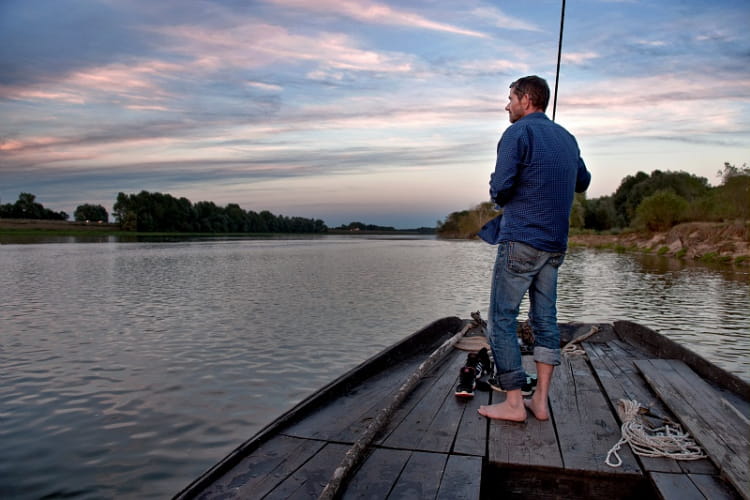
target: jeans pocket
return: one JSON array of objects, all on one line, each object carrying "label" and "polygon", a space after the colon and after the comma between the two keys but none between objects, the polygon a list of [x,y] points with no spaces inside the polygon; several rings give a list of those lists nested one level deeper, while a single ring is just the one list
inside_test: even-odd
[{"label": "jeans pocket", "polygon": [[507,270],[519,274],[523,274],[532,272],[538,268],[542,252],[528,245],[518,242],[508,242]]},{"label": "jeans pocket", "polygon": [[552,254],[552,256],[548,259],[547,263],[553,267],[555,268],[559,268],[562,264],[564,260],[565,254]]}]

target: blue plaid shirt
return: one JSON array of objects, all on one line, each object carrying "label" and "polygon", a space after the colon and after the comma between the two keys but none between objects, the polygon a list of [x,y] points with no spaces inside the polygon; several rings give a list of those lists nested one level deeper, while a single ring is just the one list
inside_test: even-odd
[{"label": "blue plaid shirt", "polygon": [[490,179],[490,197],[503,208],[502,217],[494,223],[499,225],[494,232],[497,243],[504,241],[517,241],[525,243],[539,250],[558,253],[566,251],[571,208],[575,192],[583,192],[588,188],[591,177],[580,155],[580,151],[574,136],[561,126],[553,122],[541,111],[524,116],[505,130],[498,144],[495,170]]}]

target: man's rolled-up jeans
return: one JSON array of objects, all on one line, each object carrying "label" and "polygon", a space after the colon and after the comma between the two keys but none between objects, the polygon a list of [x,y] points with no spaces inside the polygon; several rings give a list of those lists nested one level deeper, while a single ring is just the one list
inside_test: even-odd
[{"label": "man's rolled-up jeans", "polygon": [[530,307],[529,318],[535,338],[534,361],[556,366],[560,364],[560,332],[557,323],[556,299],[558,270],[564,259],[564,253],[545,252],[520,242],[506,241],[499,244],[493,275],[488,319],[489,339],[494,359],[497,379],[504,390],[520,389],[526,381],[526,374],[523,367],[517,334],[517,319],[521,302],[526,292],[529,292]]}]

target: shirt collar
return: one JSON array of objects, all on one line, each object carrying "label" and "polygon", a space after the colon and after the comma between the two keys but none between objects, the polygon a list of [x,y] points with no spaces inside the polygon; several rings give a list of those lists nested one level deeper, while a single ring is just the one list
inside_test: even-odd
[{"label": "shirt collar", "polygon": [[528,119],[548,119],[548,118],[544,112],[540,111],[539,111],[527,115],[522,118],[521,119],[521,120]]}]

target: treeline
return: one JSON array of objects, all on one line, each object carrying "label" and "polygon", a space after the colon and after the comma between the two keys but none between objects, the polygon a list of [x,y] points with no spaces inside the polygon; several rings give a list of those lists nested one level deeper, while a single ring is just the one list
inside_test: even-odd
[{"label": "treeline", "polygon": [[[613,195],[587,200],[584,194],[576,195],[572,207],[570,221],[571,228],[582,230],[609,231],[635,230],[644,231],[664,231],[679,223],[693,221],[750,220],[750,168],[745,165],[738,167],[725,163],[723,169],[716,174],[722,178],[721,186],[711,187],[706,178],[687,173],[655,170],[650,175],[643,172],[625,178]],[[484,202],[471,209],[450,214],[445,221],[438,221],[438,236],[449,238],[472,238],[487,221],[499,214],[492,202]]]},{"label": "treeline", "polygon": [[382,226],[367,224],[360,222],[352,222],[348,224],[343,224],[337,228],[337,230],[352,231],[380,231],[385,232],[396,231],[395,227],[387,226]]},{"label": "treeline", "polygon": [[[244,210],[236,204],[230,204],[225,207],[221,207],[212,202],[202,201],[194,204],[184,197],[176,198],[169,194],[142,192],[135,194],[118,193],[113,209],[113,217],[123,231],[152,232],[221,233],[325,233],[328,229],[322,220],[275,215],[268,211],[257,212]],[[69,216],[64,212],[54,212],[37,203],[35,195],[28,193],[21,193],[16,203],[0,205],[0,218],[17,219],[68,220]],[[105,208],[100,205],[84,204],[76,208],[74,215],[75,221],[88,221],[107,222],[109,217]]]},{"label": "treeline", "polygon": [[178,199],[169,194],[142,192],[138,194],[119,193],[113,208],[113,214],[116,222],[125,231],[151,232],[240,233],[322,233],[327,231],[327,227],[322,220],[275,215],[268,211],[255,212],[243,210],[238,204],[229,204],[223,208],[210,201],[201,201],[194,204],[184,197]]},{"label": "treeline", "polygon": [[54,220],[68,220],[69,216],[65,211],[55,212],[46,208],[41,204],[36,202],[36,196],[30,193],[20,193],[18,200],[14,203],[0,204],[0,218],[17,219]]},{"label": "treeline", "polygon": [[340,226],[332,229],[336,231],[359,232],[359,231],[366,232],[393,232],[417,234],[428,235],[434,235],[436,231],[435,227],[422,227],[406,229],[397,229],[391,226],[382,226],[362,223],[362,222],[355,221],[348,224],[343,224]]}]

